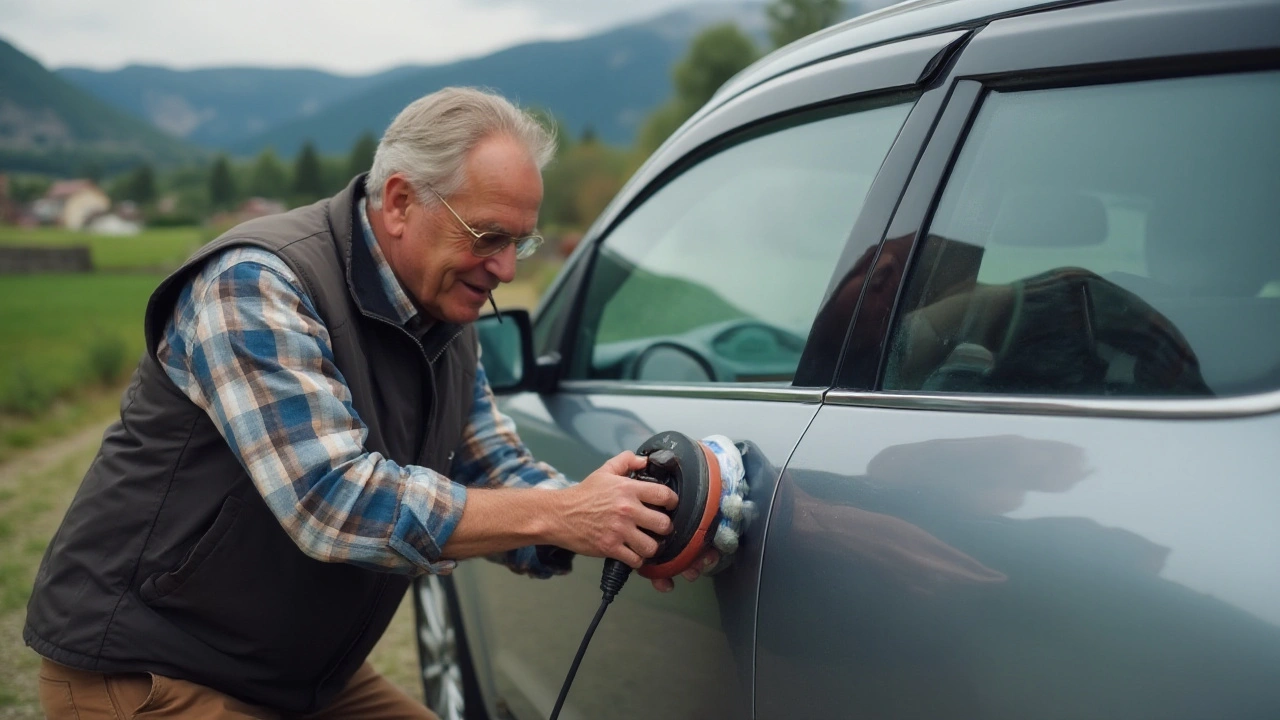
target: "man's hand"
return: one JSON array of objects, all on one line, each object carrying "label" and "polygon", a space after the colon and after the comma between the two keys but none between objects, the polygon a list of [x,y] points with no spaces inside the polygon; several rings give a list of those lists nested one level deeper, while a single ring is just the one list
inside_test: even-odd
[{"label": "man's hand", "polygon": [[670,534],[672,522],[665,514],[646,505],[674,510],[677,503],[677,494],[667,487],[626,477],[627,473],[645,468],[646,459],[628,451],[615,456],[577,485],[556,492],[561,502],[552,533],[554,544],[582,555],[617,559],[635,569],[658,551],[658,541],[646,534],[645,530],[661,535]]},{"label": "man's hand", "polygon": [[[720,554],[715,548],[708,548],[703,554],[693,565],[681,573],[682,577],[691,582],[696,580],[704,571],[713,567],[720,561]],[[673,579],[667,578],[658,578],[651,581],[654,588],[660,592],[670,592],[674,587]]]},{"label": "man's hand", "polygon": [[[635,569],[656,554],[659,542],[644,531],[664,536],[673,530],[671,519],[656,507],[672,511],[679,501],[675,492],[665,486],[628,477],[628,473],[645,468],[647,460],[629,451],[616,455],[578,484],[555,492],[532,489],[509,490],[470,489],[462,519],[444,550],[444,556],[458,559],[489,554],[529,544],[551,544],[581,555],[616,559]],[[711,548],[682,575],[691,581],[720,561],[719,553]],[[667,592],[675,586],[669,578],[651,581],[658,591]]]}]

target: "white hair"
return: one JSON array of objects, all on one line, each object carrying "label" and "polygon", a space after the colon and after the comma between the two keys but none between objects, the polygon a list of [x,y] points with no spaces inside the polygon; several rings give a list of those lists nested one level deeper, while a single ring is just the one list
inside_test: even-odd
[{"label": "white hair", "polygon": [[556,144],[554,135],[531,115],[498,95],[468,87],[448,87],[420,98],[401,111],[389,126],[378,145],[371,169],[365,181],[366,193],[372,208],[381,208],[383,189],[388,178],[396,172],[404,174],[420,201],[429,203],[436,200],[429,187],[446,196],[458,190],[465,182],[465,161],[468,154],[480,141],[495,134],[510,137],[524,146],[539,169],[544,168],[554,155]]}]

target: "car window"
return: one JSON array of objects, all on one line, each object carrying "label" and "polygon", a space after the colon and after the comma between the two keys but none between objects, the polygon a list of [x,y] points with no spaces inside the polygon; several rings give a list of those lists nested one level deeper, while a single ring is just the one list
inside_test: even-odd
[{"label": "car window", "polygon": [[899,390],[1121,396],[1200,396],[1238,394],[1280,385],[1280,137],[1280,72],[1262,72],[1015,92],[989,92],[955,164],[909,278],[895,326],[882,387]]},{"label": "car window", "polygon": [[636,208],[603,242],[589,280],[571,376],[667,382],[790,382],[826,284],[877,171],[907,115],[911,103],[880,104],[807,117],[755,133],[686,169]]}]

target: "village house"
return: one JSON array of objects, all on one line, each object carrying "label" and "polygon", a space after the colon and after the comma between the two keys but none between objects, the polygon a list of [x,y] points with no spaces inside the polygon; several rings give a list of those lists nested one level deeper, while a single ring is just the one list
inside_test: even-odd
[{"label": "village house", "polygon": [[109,196],[90,179],[56,181],[43,196],[33,204],[32,210],[41,223],[56,224],[67,229],[78,230],[83,229],[88,221],[93,217],[109,210],[111,205]]}]

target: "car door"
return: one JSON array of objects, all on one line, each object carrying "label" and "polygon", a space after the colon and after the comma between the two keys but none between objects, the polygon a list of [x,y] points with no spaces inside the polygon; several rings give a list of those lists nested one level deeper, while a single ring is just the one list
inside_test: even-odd
[{"label": "car door", "polygon": [[[877,48],[758,86],[703,117],[666,146],[593,229],[537,317],[534,333],[547,363],[560,362],[563,375],[553,391],[512,395],[502,405],[535,455],[578,481],[621,450],[633,450],[657,431],[676,430],[698,439],[716,433],[747,443],[747,481],[756,510],[730,566],[709,579],[659,595],[642,579],[630,580],[596,631],[561,717],[748,718],[752,716],[755,611],[764,521],[780,469],[813,417],[834,373],[836,349],[815,348],[808,341],[814,316],[842,258],[859,256],[881,236],[855,229],[887,219],[890,206],[867,206],[872,199],[900,195],[906,171],[879,173],[891,153],[913,159],[938,109],[938,98],[918,104],[925,68],[964,34],[948,33]],[[466,563],[454,574],[466,630],[492,712],[533,719],[548,716],[582,635],[599,602],[600,559],[579,557],[570,576],[537,583],[484,563]]]},{"label": "car door", "polygon": [[1280,718],[1280,482],[1280,203],[1278,4],[1237,0],[1119,0],[994,21],[978,31],[950,69],[948,102],[905,192],[873,269],[848,274],[828,301],[859,308],[840,374],[781,477],[769,523],[758,604],[757,717]]}]

